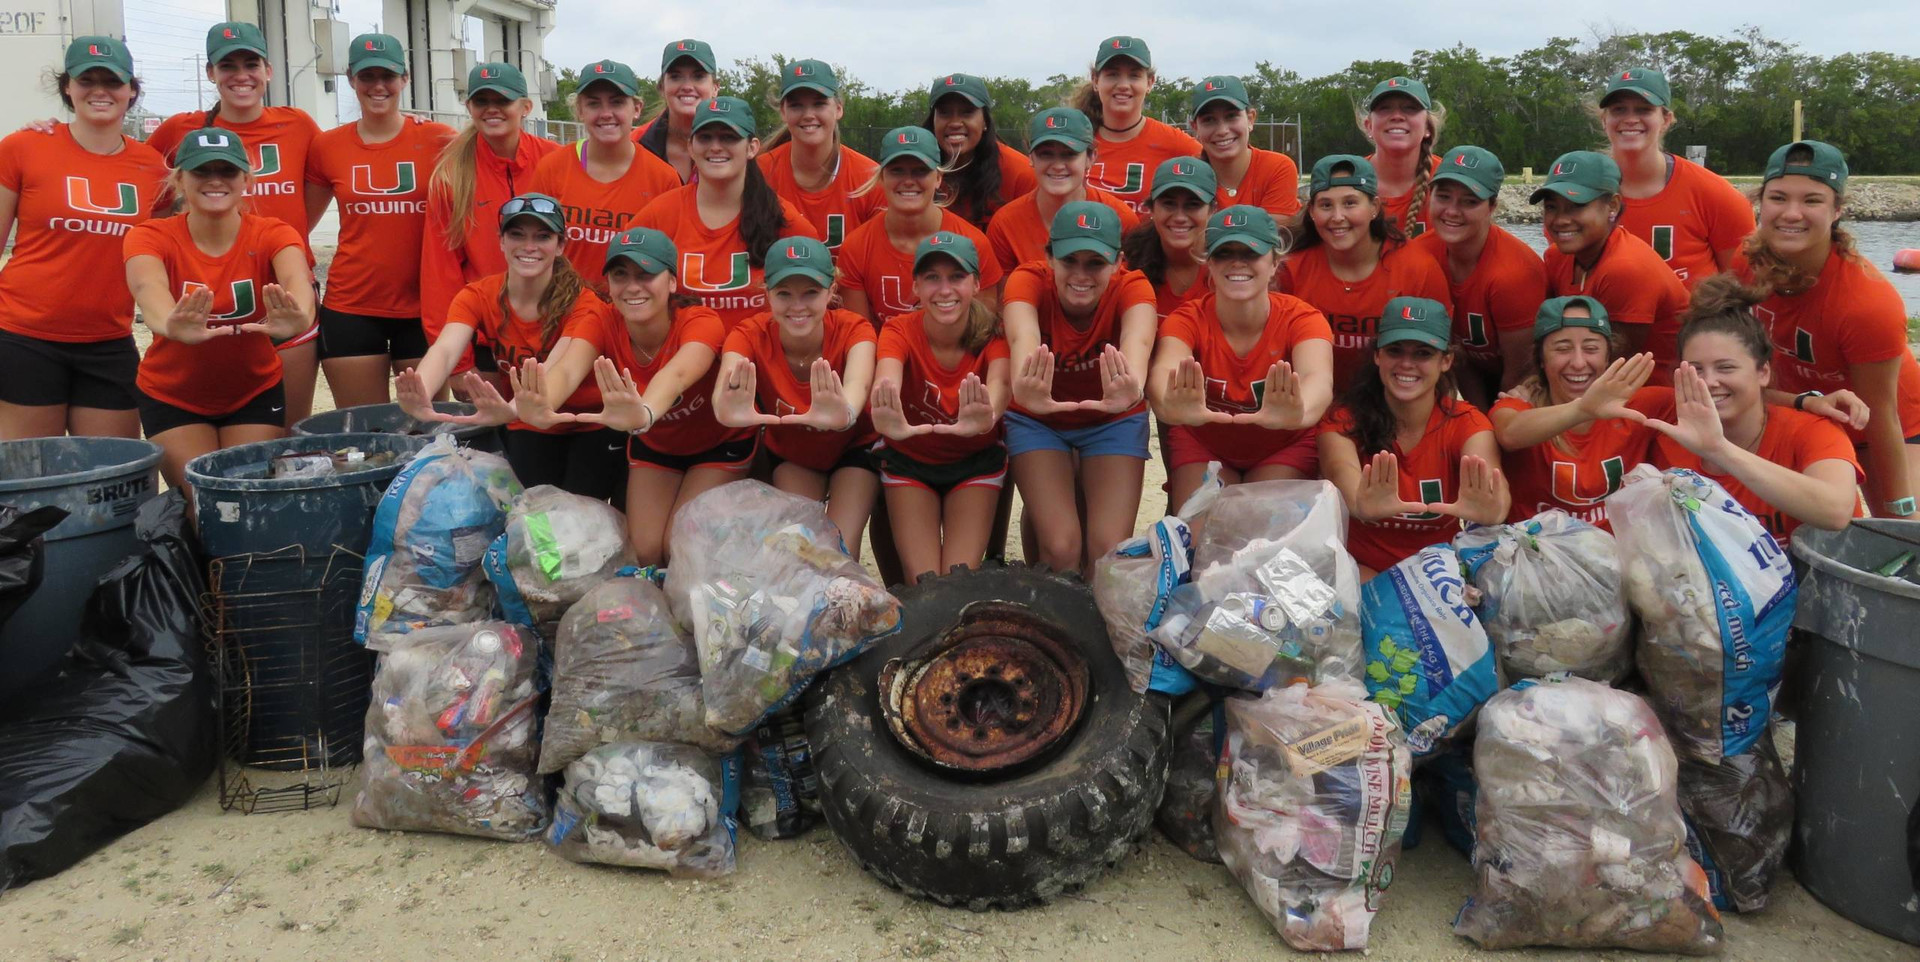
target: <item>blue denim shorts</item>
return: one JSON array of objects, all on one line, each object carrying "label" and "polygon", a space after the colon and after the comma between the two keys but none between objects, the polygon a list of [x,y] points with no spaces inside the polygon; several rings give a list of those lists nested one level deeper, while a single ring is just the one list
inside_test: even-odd
[{"label": "blue denim shorts", "polygon": [[1147,411],[1143,411],[1112,421],[1076,429],[1058,430],[1030,417],[1009,410],[1004,416],[1005,441],[1010,457],[1041,450],[1078,453],[1082,458],[1115,455],[1135,457],[1144,460],[1148,458],[1149,425]]}]

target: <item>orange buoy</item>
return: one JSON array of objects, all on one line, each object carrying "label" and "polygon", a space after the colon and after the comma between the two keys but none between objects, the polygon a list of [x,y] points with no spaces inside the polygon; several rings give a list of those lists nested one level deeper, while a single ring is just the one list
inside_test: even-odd
[{"label": "orange buoy", "polygon": [[1920,272],[1920,249],[1903,249],[1896,252],[1893,257],[1893,266],[1896,271],[1905,272]]}]

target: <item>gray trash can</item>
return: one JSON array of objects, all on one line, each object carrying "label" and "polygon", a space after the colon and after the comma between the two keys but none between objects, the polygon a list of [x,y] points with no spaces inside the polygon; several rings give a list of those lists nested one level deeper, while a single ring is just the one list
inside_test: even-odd
[{"label": "gray trash can", "polygon": [[[1793,779],[1797,806],[1791,864],[1801,884],[1837,913],[1881,934],[1920,946],[1920,896],[1906,862],[1910,814],[1920,802],[1920,628],[1920,561],[1920,521],[1871,520],[1857,522],[1838,532],[1801,527],[1794,535],[1793,551],[1807,566],[1800,593],[1795,625],[1815,635],[1807,658],[1806,703],[1798,724]],[[1897,567],[1895,578],[1874,573]]]},{"label": "gray trash can", "polygon": [[[503,450],[502,428],[495,426],[471,426],[419,421],[406,414],[397,402],[344,408],[313,415],[296,423],[292,428],[293,435],[316,435],[350,433],[386,433],[428,437],[442,433],[451,433],[461,443],[478,450],[498,453]],[[473,405],[454,401],[441,401],[433,405],[438,412],[460,415],[472,414],[476,409]]]}]

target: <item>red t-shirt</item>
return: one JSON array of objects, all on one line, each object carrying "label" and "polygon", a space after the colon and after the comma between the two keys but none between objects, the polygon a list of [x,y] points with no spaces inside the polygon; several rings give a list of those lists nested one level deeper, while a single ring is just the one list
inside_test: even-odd
[{"label": "red t-shirt", "polygon": [[506,271],[506,260],[499,241],[498,208],[516,195],[530,191],[534,168],[541,158],[562,147],[555,142],[523,133],[518,140],[514,157],[500,157],[480,139],[473,143],[475,176],[470,215],[466,220],[464,235],[450,245],[451,199],[445,191],[429,189],[426,223],[421,242],[420,279],[422,325],[429,339],[437,337],[444,323],[449,304],[467,284]]},{"label": "red t-shirt", "polygon": [[[1402,226],[1405,215],[1411,206],[1414,194],[1418,192],[1420,180],[1430,177],[1442,163],[1443,158],[1437,154],[1430,154],[1428,168],[1422,178],[1416,178],[1415,186],[1403,194],[1378,196],[1377,201],[1385,210],[1387,219],[1397,227]],[[1416,220],[1414,234],[1424,233],[1429,224],[1427,211],[1423,209],[1421,216]],[[1366,159],[1377,166],[1379,162],[1376,154],[1369,154]]]},{"label": "red t-shirt", "polygon": [[[248,192],[248,212],[281,220],[296,231],[305,247],[309,230],[306,207],[306,172],[311,144],[322,132],[307,112],[294,107],[267,106],[260,117],[249,123],[235,123],[223,114],[217,115],[212,125],[239,134],[253,163],[253,183]],[[172,164],[177,147],[191,132],[206,127],[207,112],[199,110],[172,115],[160,124],[145,142]],[[163,203],[170,205],[173,198],[167,197]]]},{"label": "red t-shirt", "polygon": [[1334,382],[1337,394],[1365,366],[1372,363],[1372,349],[1379,318],[1387,302],[1398,295],[1434,299],[1452,310],[1450,288],[1443,268],[1426,252],[1409,244],[1384,248],[1379,263],[1366,279],[1350,283],[1335,276],[1328,259],[1328,250],[1323,243],[1287,257],[1277,277],[1276,287],[1307,302],[1326,316],[1334,334]]},{"label": "red t-shirt", "polygon": [[[1037,310],[1042,342],[1053,352],[1056,363],[1051,395],[1058,401],[1099,400],[1104,394],[1097,363],[1106,344],[1119,345],[1122,317],[1131,307],[1156,303],[1151,285],[1140,272],[1116,268],[1089,321],[1082,327],[1068,320],[1059,308],[1056,281],[1051,262],[1043,261],[1022,266],[1008,275],[1003,303],[1028,303]],[[1035,417],[1013,402],[1014,409],[1056,429],[1068,430],[1093,426],[1125,418],[1144,410],[1144,401],[1119,415],[1090,410],[1074,411]]]},{"label": "red t-shirt", "polygon": [[[882,324],[891,317],[918,309],[918,301],[913,289],[913,252],[902,252],[893,243],[886,228],[885,215],[882,211],[849,234],[836,256],[839,286],[844,291],[860,291],[865,294],[876,322]],[[940,229],[961,235],[972,241],[981,257],[979,284],[981,290],[991,290],[1002,278],[1004,271],[990,253],[986,236],[952,211],[943,210]]]},{"label": "red t-shirt", "polygon": [[605,291],[604,264],[609,243],[654,199],[682,186],[676,170],[647,150],[637,148],[626,172],[609,183],[597,180],[588,173],[583,155],[584,140],[547,154],[535,166],[530,191],[549,194],[561,202],[567,228],[564,255],[594,288]]},{"label": "red t-shirt", "polygon": [[1689,297],[1686,287],[1649,245],[1617,225],[1592,270],[1577,282],[1575,259],[1550,246],[1545,256],[1549,296],[1589,295],[1603,303],[1614,325],[1652,325],[1645,349],[1655,354],[1656,370],[1652,381],[1660,385],[1670,384],[1671,372],[1678,362],[1677,339],[1680,315],[1688,307]]},{"label": "red t-shirt", "polygon": [[1215,210],[1234,205],[1250,205],[1262,208],[1282,222],[1299,211],[1302,205],[1299,196],[1299,175],[1297,166],[1287,154],[1248,146],[1252,157],[1248,169],[1237,188],[1230,190],[1223,186],[1218,188],[1215,200]]},{"label": "red t-shirt", "polygon": [[[1444,399],[1435,405],[1422,438],[1411,451],[1400,450],[1397,441],[1391,451],[1398,458],[1400,496],[1407,501],[1428,504],[1452,502],[1458,495],[1458,469],[1468,438],[1493,429],[1485,415],[1466,401]],[[1359,563],[1379,573],[1430,545],[1447,541],[1458,528],[1457,518],[1425,511],[1372,522],[1349,518],[1347,549]],[[1349,409],[1337,406],[1320,425],[1318,431],[1352,436],[1353,419]],[[1371,455],[1361,451],[1361,464],[1367,463]]]},{"label": "red t-shirt", "polygon": [[[687,184],[656,198],[642,210],[633,223],[665,232],[674,242],[680,258],[678,291],[700,298],[704,305],[717,312],[729,329],[753,315],[767,310],[763,268],[751,264],[745,240],[739,230],[739,217],[717,228],[710,228],[700,219],[697,201],[698,184]],[[785,223],[781,236],[820,236],[809,220],[791,202],[779,201]]]},{"label": "red t-shirt", "polygon": [[726,331],[718,314],[700,305],[675,308],[668,336],[650,362],[642,364],[634,349],[623,319],[616,312],[609,312],[600,350],[619,368],[631,373],[642,392],[685,345],[704,345],[715,354],[705,374],[685,389],[667,410],[656,412],[657,422],[637,438],[646,448],[670,456],[692,456],[726,443],[752,436],[754,428],[723,428],[714,417],[712,399],[720,365],[720,355]]},{"label": "red t-shirt", "polygon": [[[1852,445],[1839,425],[1823,417],[1782,406],[1769,405],[1763,434],[1754,452],[1760,457],[1800,473],[1821,460],[1838,459],[1852,466],[1857,483],[1865,478]],[[1772,507],[1732,476],[1708,472],[1700,458],[1664,435],[1656,437],[1650,459],[1658,468],[1689,468],[1715,481],[1761,522],[1784,550],[1790,545],[1791,534],[1802,522]],[[1864,516],[1856,496],[1854,516]]]},{"label": "red t-shirt", "polygon": [[794,176],[791,159],[793,143],[787,142],[757,156],[756,160],[769,183],[780,197],[792,204],[803,213],[830,249],[838,249],[852,230],[862,224],[885,206],[884,192],[876,187],[863,196],[854,197],[853,193],[871,180],[878,167],[876,162],[849,147],[841,146],[833,180],[819,191],[804,191]]},{"label": "red t-shirt", "polygon": [[408,118],[395,138],[370,145],[361,138],[356,122],[346,123],[319,135],[312,144],[305,173],[308,182],[331,189],[339,212],[339,244],[326,276],[324,305],[337,312],[387,318],[412,318],[420,316],[420,244],[425,228],[428,182],[442,148],[457,135],[448,125]]},{"label": "red t-shirt", "polygon": [[1467,360],[1479,368],[1498,371],[1503,363],[1499,336],[1505,332],[1531,329],[1546,294],[1546,277],[1543,259],[1524,242],[1499,226],[1493,226],[1474,269],[1465,281],[1457,283],[1446,269],[1446,250],[1437,233],[1430,231],[1413,240],[1411,246],[1428,254],[1440,266],[1449,283],[1454,340]]},{"label": "red t-shirt", "polygon": [[1155,289],[1157,314],[1162,321],[1182,306],[1211,292],[1210,273],[1203,263],[1196,272],[1193,281],[1183,290],[1176,291],[1168,284],[1155,285]]},{"label": "red t-shirt", "polygon": [[[762,413],[780,415],[805,413],[812,405],[810,377],[794,373],[781,341],[780,324],[768,313],[760,313],[742,322],[726,336],[724,351],[743,355],[755,364],[758,407]],[[815,471],[830,472],[848,448],[869,446],[876,436],[864,409],[852,428],[845,431],[826,431],[794,425],[769,425],[762,434],[771,453]],[[849,353],[856,345],[876,341],[874,326],[864,317],[852,311],[830,308],[825,316],[821,354],[837,372],[844,374]]]},{"label": "red t-shirt", "polygon": [[1671,175],[1664,189],[1649,198],[1631,198],[1622,194],[1623,209],[1617,224],[1647,243],[1660,255],[1689,290],[1703,279],[1719,272],[1713,252],[1737,247],[1755,228],[1754,205],[1723,177],[1676,155],[1666,154],[1672,163]]},{"label": "red t-shirt", "polygon": [[[900,391],[904,416],[909,424],[952,423],[958,415],[958,390],[969,373],[987,382],[991,363],[1009,359],[1009,349],[1004,337],[993,336],[978,353],[964,352],[955,368],[944,367],[936,358],[925,331],[924,313],[916,311],[889,318],[879,335],[876,360],[890,358],[900,361],[903,368]],[[886,439],[885,445],[922,464],[950,464],[1002,442],[1002,424],[996,423],[990,431],[970,437],[929,433],[900,440]]]},{"label": "red t-shirt", "polygon": [[[1583,432],[1565,432],[1559,439],[1546,441],[1522,451],[1502,451],[1502,466],[1511,490],[1510,522],[1523,521],[1554,507],[1611,532],[1604,499],[1618,489],[1626,472],[1647,459],[1657,432],[1644,424],[1621,418],[1592,421]],[[1675,409],[1671,387],[1642,387],[1629,401],[1629,406],[1653,419],[1672,421]],[[1495,402],[1493,410],[1528,411],[1533,405],[1516,397],[1503,397]]]},{"label": "red t-shirt", "polygon": [[[1040,215],[1036,191],[1030,191],[1001,208],[994,216],[987,230],[987,236],[991,244],[991,258],[1006,272],[1023,264],[1047,258],[1051,224]],[[1123,235],[1138,224],[1139,218],[1130,205],[1113,194],[1088,184],[1084,200],[1104,204],[1119,215]]]},{"label": "red t-shirt", "polygon": [[0,185],[15,193],[15,240],[10,258],[0,268],[0,330],[44,340],[72,343],[98,342],[130,336],[135,304],[123,277],[88,284],[82,281],[123,258],[124,238],[134,226],[147,219],[168,174],[162,158],[146,145],[123,136],[121,151],[111,155],[92,154],[73,140],[67,124],[58,124],[50,136],[29,130],[16,132],[0,140]]},{"label": "red t-shirt", "polygon": [[[168,217],[139,224],[127,233],[122,251],[127,260],[143,255],[157,257],[165,268],[176,301],[200,287],[211,289],[214,298],[209,327],[234,326],[262,321],[267,315],[264,287],[278,282],[272,259],[286,248],[304,249],[297,231],[275,219],[245,213],[232,249],[217,258],[200,251],[189,234],[187,216]],[[165,403],[203,415],[216,416],[234,412],[281,379],[281,365],[271,339],[264,334],[248,333],[213,338],[201,344],[191,345],[156,336],[139,366],[137,385],[142,392]]]},{"label": "red t-shirt", "polygon": [[[597,352],[606,353],[606,340],[612,308],[596,294],[585,290],[578,296],[550,338],[543,338],[541,320],[524,318],[501,307],[501,291],[507,276],[503,273],[486,277],[465,287],[449,306],[446,323],[466,325],[485,337],[494,354],[501,371],[518,367],[529,357],[545,362],[554,344],[563,337],[581,338],[594,346]],[[603,407],[597,383],[589,376],[557,410],[572,412],[597,412]],[[593,429],[593,425],[564,423],[549,429],[538,429],[517,420],[508,427],[545,433],[572,433]]]},{"label": "red t-shirt", "polygon": [[1097,129],[1094,143],[1095,157],[1088,178],[1089,182],[1114,194],[1137,211],[1144,210],[1150,196],[1153,173],[1161,162],[1176,157],[1201,157],[1201,145],[1185,132],[1148,116],[1137,136],[1125,141],[1110,141]]},{"label": "red t-shirt", "polygon": [[[1189,347],[1200,364],[1205,380],[1207,408],[1234,414],[1258,412],[1269,369],[1278,361],[1292,361],[1294,348],[1304,341],[1332,339],[1332,332],[1323,314],[1292,295],[1269,293],[1269,314],[1259,337],[1245,354],[1234,351],[1222,327],[1215,294],[1207,293],[1166,317],[1160,328],[1160,337],[1177,339]],[[1186,428],[1211,452],[1230,455],[1235,462],[1256,462],[1315,432],[1311,427],[1293,431],[1276,431],[1253,425],[1207,423]]]}]

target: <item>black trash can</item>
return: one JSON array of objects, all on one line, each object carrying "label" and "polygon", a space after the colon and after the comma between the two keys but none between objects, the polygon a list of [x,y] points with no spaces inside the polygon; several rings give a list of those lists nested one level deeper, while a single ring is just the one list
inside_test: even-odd
[{"label": "black trash can", "polygon": [[[422,422],[406,414],[397,402],[344,408],[313,415],[296,423],[291,430],[294,435],[318,435],[352,433],[386,433],[427,437],[449,432],[461,443],[477,450],[499,453],[503,450],[502,428],[495,426],[469,426],[438,422]],[[475,413],[476,408],[470,404],[452,401],[435,402],[435,410],[448,414],[463,415]]]}]

